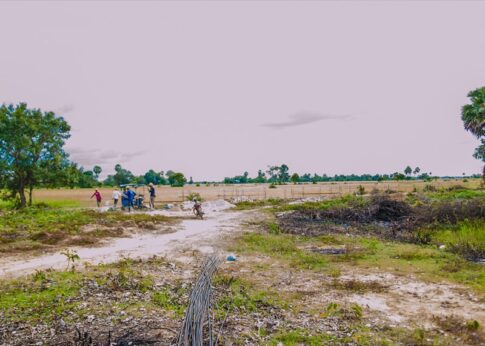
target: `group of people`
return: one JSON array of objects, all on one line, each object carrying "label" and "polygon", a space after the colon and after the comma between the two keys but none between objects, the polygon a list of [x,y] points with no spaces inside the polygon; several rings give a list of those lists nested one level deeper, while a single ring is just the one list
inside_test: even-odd
[{"label": "group of people", "polygon": [[[113,208],[116,209],[118,205],[119,200],[121,199],[121,205],[122,209],[128,209],[130,212],[137,202],[136,203],[136,199],[137,193],[128,186],[124,187],[122,192],[115,188],[112,193],[113,204]],[[155,200],[156,194],[154,185],[151,182],[148,187],[149,195],[149,207],[154,210],[155,204]],[[91,198],[95,197],[98,208],[101,206],[102,198],[101,194],[97,188],[91,197]],[[140,207],[142,205],[137,205]]]}]

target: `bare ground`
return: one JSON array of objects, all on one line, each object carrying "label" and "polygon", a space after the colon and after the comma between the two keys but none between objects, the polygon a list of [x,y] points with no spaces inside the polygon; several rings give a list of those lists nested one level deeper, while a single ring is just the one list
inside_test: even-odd
[{"label": "bare ground", "polygon": [[[247,283],[241,294],[243,298],[249,301],[228,309],[221,305],[222,315],[217,319],[216,328],[219,344],[229,345],[302,344],[343,345],[380,345],[385,343],[407,345],[478,345],[483,344],[485,340],[482,329],[468,330],[465,323],[473,319],[485,325],[485,298],[473,293],[466,287],[446,282],[432,282],[392,272],[384,272],[369,268],[354,268],[351,263],[341,265],[339,275],[331,275],[322,272],[293,268],[284,261],[263,255],[238,254],[237,262],[226,262],[221,266],[218,276],[224,280],[216,285],[216,297],[218,301],[231,294],[229,286],[224,281],[237,279]],[[169,345],[173,343],[182,318],[181,313],[152,303],[157,290],[168,289],[181,306],[186,303],[190,286],[194,279],[204,254],[215,251],[225,255],[241,232],[255,230],[243,221],[265,218],[259,211],[241,213],[225,212],[214,215],[206,221],[185,224],[185,235],[176,239],[168,239],[156,254],[146,250],[150,247],[135,248],[134,253],[126,252],[127,256],[146,258],[133,264],[142,276],[129,278],[128,283],[121,283],[115,268],[102,285],[92,278],[86,278],[80,294],[72,299],[76,307],[72,312],[59,316],[51,322],[36,321],[8,320],[0,313],[0,345],[88,345],[91,339],[92,344],[105,345],[109,341],[117,345]],[[153,278],[153,289],[143,292],[138,283],[146,274]],[[15,267],[18,262],[1,261],[1,268]],[[32,272],[43,267],[32,266],[22,273]],[[298,334],[294,343],[287,336],[294,332]],[[121,259],[124,254],[120,253],[109,261]],[[165,259],[146,259],[158,254]],[[194,227],[193,231],[187,231],[187,227]],[[363,308],[360,313],[356,304]]]}]

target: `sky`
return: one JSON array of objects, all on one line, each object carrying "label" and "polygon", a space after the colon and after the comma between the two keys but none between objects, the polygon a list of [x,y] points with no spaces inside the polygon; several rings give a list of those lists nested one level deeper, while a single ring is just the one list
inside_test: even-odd
[{"label": "sky", "polygon": [[461,175],[481,172],[481,163],[471,156],[479,141],[463,129],[459,113],[469,91],[485,85],[485,2],[471,1],[260,1],[179,1],[84,1],[0,1],[0,103],[27,102],[29,106],[54,111],[72,125],[71,137],[65,145],[72,159],[88,169],[100,164],[104,175],[113,172],[116,163],[140,175],[149,169],[181,171],[195,180],[218,180],[248,171],[252,176],[269,165],[288,164],[291,172],[329,174],[394,173],[409,165],[437,175]]}]

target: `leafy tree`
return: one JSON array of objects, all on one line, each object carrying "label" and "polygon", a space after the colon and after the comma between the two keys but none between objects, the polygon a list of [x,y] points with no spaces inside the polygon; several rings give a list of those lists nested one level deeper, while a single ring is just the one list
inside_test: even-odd
[{"label": "leafy tree", "polygon": [[416,167],[413,172],[414,175],[420,174],[418,173],[422,170],[418,167]]},{"label": "leafy tree", "polygon": [[273,183],[275,182],[282,183],[289,181],[290,176],[289,175],[289,167],[285,164],[280,165],[282,166],[269,166],[267,172],[269,176],[269,181]]},{"label": "leafy tree", "polygon": [[104,181],[103,180],[103,185],[110,186],[115,186],[116,184],[115,179],[114,181],[114,176],[112,175],[108,175]]},{"label": "leafy tree", "polygon": [[101,172],[102,172],[102,168],[100,166],[96,165],[93,168],[93,172],[96,179],[96,180],[98,179]]},{"label": "leafy tree", "polygon": [[114,174],[113,179],[115,184],[113,185],[118,185],[131,183],[136,180],[134,175],[133,175],[131,171],[124,169],[120,164],[116,164],[115,169],[116,173]]},{"label": "leafy tree", "polygon": [[269,176],[268,181],[273,183],[277,181],[278,181],[279,166],[268,166],[268,170],[266,172],[268,175]]},{"label": "leafy tree", "polygon": [[297,173],[293,173],[293,175],[291,177],[291,181],[295,184],[297,184],[298,183],[300,178],[298,174]]},{"label": "leafy tree", "polygon": [[182,187],[187,181],[187,180],[183,174],[179,172],[172,172],[174,173],[170,175],[168,179],[171,186],[176,187]]},{"label": "leafy tree", "polygon": [[393,179],[399,181],[399,180],[403,180],[405,179],[405,175],[401,173],[397,172],[396,172],[392,175],[393,177]]},{"label": "leafy tree", "polygon": [[0,169],[8,188],[14,193],[18,193],[20,198],[20,207],[25,207],[28,203],[24,192],[29,189],[29,203],[32,203],[32,190],[39,182],[47,178],[51,179],[61,172],[68,155],[62,150],[66,139],[70,137],[70,126],[62,117],[58,117],[52,112],[44,112],[39,109],[29,109],[24,102],[17,105],[1,105],[0,110]]},{"label": "leafy tree", "polygon": [[256,183],[265,183],[266,181],[266,177],[265,173],[261,170],[258,170],[258,172],[257,176],[253,181]]},{"label": "leafy tree", "polygon": [[[465,129],[470,132],[482,142],[475,150],[474,157],[485,163],[485,154],[484,156],[485,148],[485,87],[481,87],[470,92],[466,95],[470,98],[471,103],[467,104],[462,107],[461,116]],[[485,166],[484,164],[482,176],[485,183]]]},{"label": "leafy tree", "polygon": [[412,168],[408,165],[404,170],[405,175],[408,176],[412,173]]},{"label": "leafy tree", "polygon": [[152,183],[156,185],[161,185],[166,184],[166,180],[164,176],[163,178],[163,174],[155,172],[154,170],[150,169],[149,171],[144,174],[144,182],[147,184]]},{"label": "leafy tree", "polygon": [[286,164],[282,164],[279,168],[279,170],[278,179],[280,183],[288,182],[290,177],[289,174],[289,168]]}]

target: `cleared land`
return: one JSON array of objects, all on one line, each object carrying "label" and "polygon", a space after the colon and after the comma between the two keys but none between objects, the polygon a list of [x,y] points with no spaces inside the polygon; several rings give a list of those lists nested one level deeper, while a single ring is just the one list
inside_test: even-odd
[{"label": "cleared land", "polygon": [[[222,263],[214,280],[213,321],[217,345],[468,345],[485,344],[485,266],[467,259],[485,254],[485,190],[448,187],[433,191],[358,196],[350,195],[316,201],[285,201],[274,199],[241,202],[234,210],[207,214],[207,219],[173,224],[174,234],[185,234],[156,257],[133,259],[122,259],[109,264],[90,264],[80,259],[75,270],[37,270],[24,277],[0,280],[0,344],[14,345],[37,344],[84,344],[95,343],[172,345],[177,337],[190,292],[205,254],[211,252],[236,253],[237,261]],[[131,235],[133,242],[147,234],[161,238],[169,236],[154,229],[138,229]]]},{"label": "cleared land", "polygon": [[[228,199],[238,201],[244,200],[285,199],[290,199],[320,196],[340,196],[359,192],[359,186],[363,186],[367,194],[375,189],[380,191],[411,192],[415,189],[421,191],[427,187],[438,189],[459,185],[469,188],[476,188],[480,183],[480,179],[469,179],[465,181],[461,179],[451,179],[449,180],[438,180],[429,182],[421,181],[394,181],[372,182],[347,182],[288,185],[279,185],[275,188],[269,188],[269,184],[214,185],[204,186],[187,185],[182,188],[178,188],[167,186],[157,186],[157,204],[184,201],[192,193],[199,193],[204,200]],[[34,200],[43,201],[66,203],[72,206],[92,207],[96,204],[94,199],[90,199],[94,189],[40,189],[34,191]],[[105,202],[111,203],[112,188],[99,188]]]}]

